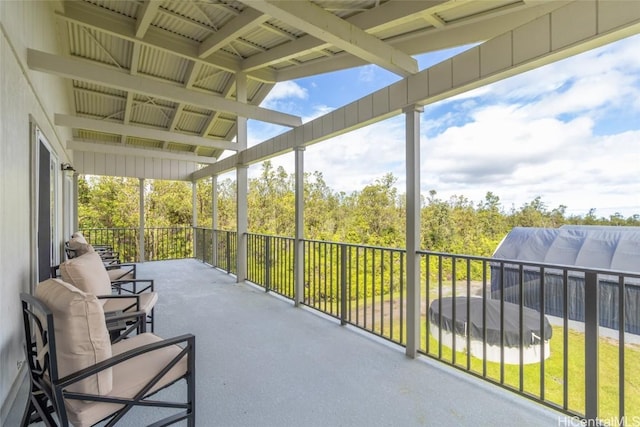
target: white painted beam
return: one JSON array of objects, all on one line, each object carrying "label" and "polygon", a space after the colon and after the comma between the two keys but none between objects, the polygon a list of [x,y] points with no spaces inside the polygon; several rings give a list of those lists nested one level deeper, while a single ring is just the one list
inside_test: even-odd
[{"label": "white painted beam", "polygon": [[[364,31],[370,32],[386,26],[397,25],[414,16],[441,4],[445,1],[443,0],[431,1],[387,2],[380,6],[350,17],[346,21]],[[327,48],[331,44],[310,35],[305,35],[296,40],[275,47],[263,53],[253,55],[242,62],[242,70],[251,71],[297,57],[307,51],[315,51]]]},{"label": "white painted beam", "polygon": [[[528,7],[521,4],[503,9],[499,12],[462,19],[449,23],[441,29],[433,27],[425,30],[395,37],[386,42],[392,46],[410,54],[416,54],[441,50],[485,41],[539,17],[560,7],[567,2],[536,2],[534,7]],[[344,52],[325,58],[317,59],[301,65],[280,70],[277,76],[277,81],[286,81],[334,71],[365,65],[366,61]],[[443,5],[431,9],[442,10]],[[248,61],[256,57],[253,56],[244,61]],[[407,2],[420,4],[421,2]]]},{"label": "white painted beam", "polygon": [[140,9],[137,16],[135,27],[135,36],[138,38],[142,38],[145,34],[152,22],[160,5],[160,1],[156,0],[145,0]]},{"label": "white painted beam", "polygon": [[124,134],[135,137],[164,141],[170,141],[178,143],[215,148],[225,150],[237,150],[236,143],[228,141],[218,141],[197,136],[132,125],[127,125],[119,123],[61,114],[55,114],[54,119],[55,125],[59,126],[91,130],[114,134]]},{"label": "white painted beam", "polygon": [[251,1],[251,6],[271,16],[297,28],[319,39],[331,44],[371,63],[376,64],[390,71],[403,76],[407,76],[416,73],[418,69],[417,61],[407,54],[392,47],[358,27],[326,11],[320,7],[306,0],[295,1],[267,0]]},{"label": "white painted beam", "polygon": [[71,150],[78,151],[117,155],[174,160],[191,161],[204,164],[212,164],[216,163],[216,158],[203,156],[199,156],[187,153],[183,154],[178,152],[173,152],[150,148],[149,149],[134,147],[123,147],[120,145],[107,144],[102,142],[83,140],[73,140],[66,143],[66,148]]},{"label": "white painted beam", "polygon": [[471,49],[375,92],[296,128],[221,160],[194,173],[193,180],[231,171],[239,164],[251,164],[290,151],[296,147],[310,145],[398,114],[404,109],[412,105],[427,105],[459,94],[604,45],[640,33],[640,2],[595,0],[571,2],[526,24],[507,32]]},{"label": "white painted beam", "polygon": [[[219,51],[214,55],[204,58],[199,58],[200,43],[177,35],[153,26],[148,28],[143,38],[137,38],[135,32],[136,20],[81,1],[66,2],[64,12],[55,12],[56,16],[64,20],[126,40],[139,43],[187,59],[203,63],[233,73],[239,70],[241,60],[231,54]],[[267,69],[261,69],[247,74],[253,80],[275,83],[275,71]]]},{"label": "white painted beam", "polygon": [[28,49],[27,54],[27,62],[30,69],[49,73],[68,78],[95,83],[127,91],[132,91],[153,97],[196,106],[212,110],[219,110],[261,121],[292,127],[299,126],[302,122],[300,117],[234,101],[218,96],[186,89],[177,85],[163,82],[139,75],[133,75],[80,59],[59,56],[39,51]]},{"label": "white painted beam", "polygon": [[[200,136],[205,137],[208,135],[216,120],[218,120],[221,114],[221,111],[211,111],[203,128]],[[236,85],[236,79],[234,78],[228,81],[222,93],[223,98],[228,98],[235,89]]]},{"label": "white painted beam", "polygon": [[425,14],[427,15],[423,15],[423,19],[431,25],[437,28],[442,28],[444,27],[446,23],[440,18],[437,15],[433,14]]},{"label": "white painted beam", "polygon": [[270,18],[255,9],[247,8],[240,13],[240,14],[202,42],[200,46],[198,56],[201,58],[206,58],[226,45],[231,41],[237,38],[265,22]]}]

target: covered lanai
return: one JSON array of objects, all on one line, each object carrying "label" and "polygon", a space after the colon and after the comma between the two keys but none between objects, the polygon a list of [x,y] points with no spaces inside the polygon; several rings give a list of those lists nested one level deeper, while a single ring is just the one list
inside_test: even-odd
[{"label": "covered lanai", "polygon": [[[418,261],[420,218],[420,117],[423,106],[629,36],[640,32],[640,2],[617,0],[543,1],[519,0],[451,0],[417,1],[394,0],[294,1],[262,0],[24,1],[0,1],[0,245],[0,366],[1,425],[25,375],[19,293],[31,291],[52,265],[61,262],[63,242],[77,227],[77,175],[90,174],[139,178],[141,190],[145,179],[197,180],[216,176],[235,170],[237,182],[237,281],[246,278],[247,168],[252,164],[286,152],[295,151],[296,178],[296,239],[298,251],[303,236],[303,180],[305,147],[398,114],[406,118],[407,270],[407,354],[415,358],[420,334],[420,297]],[[276,83],[369,64],[377,65],[399,76],[396,82],[306,123],[299,117],[259,106]],[[249,119],[282,125],[290,130],[248,147],[247,123]],[[473,48],[426,69],[419,69],[414,55],[475,43]],[[295,286],[300,290],[303,283],[298,273]]]}]

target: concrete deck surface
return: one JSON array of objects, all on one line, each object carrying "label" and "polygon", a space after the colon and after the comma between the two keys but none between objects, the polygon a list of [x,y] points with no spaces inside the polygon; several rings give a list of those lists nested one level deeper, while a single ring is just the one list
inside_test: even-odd
[{"label": "concrete deck surface", "polygon": [[[273,296],[250,284],[236,283],[235,278],[195,260],[176,260],[139,264],[139,278],[153,277],[160,297],[156,310],[156,334],[167,338],[188,332],[196,335],[197,395],[196,412],[198,426],[324,426],[551,426],[566,425],[567,417],[507,391],[426,358],[410,359],[405,356],[404,349],[372,337],[305,308],[295,308],[291,302]],[[119,425],[140,426],[153,422],[154,410],[140,409],[131,414]],[[26,386],[15,404],[12,421],[18,424],[26,397]],[[178,394],[185,388],[164,391]]]}]

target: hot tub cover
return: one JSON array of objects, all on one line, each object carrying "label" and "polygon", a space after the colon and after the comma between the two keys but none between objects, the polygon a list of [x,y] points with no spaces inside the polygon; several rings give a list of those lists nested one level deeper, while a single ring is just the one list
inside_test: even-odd
[{"label": "hot tub cover", "polygon": [[[469,298],[470,319],[467,323],[467,296],[455,297],[455,331],[453,324],[453,314],[454,298],[448,297],[434,300],[430,305],[429,312],[429,318],[431,323],[439,326],[444,330],[460,335],[466,336],[466,326],[468,322],[468,329],[471,339],[483,340],[483,298]],[[504,344],[509,347],[516,347],[520,345],[519,305],[504,301]],[[500,345],[500,300],[486,299],[486,339],[488,345]],[[543,336],[540,332],[540,313],[527,307],[523,307],[523,324],[524,346],[540,345],[539,337]],[[544,316],[544,341],[549,340],[552,335],[552,328],[546,316]]]}]

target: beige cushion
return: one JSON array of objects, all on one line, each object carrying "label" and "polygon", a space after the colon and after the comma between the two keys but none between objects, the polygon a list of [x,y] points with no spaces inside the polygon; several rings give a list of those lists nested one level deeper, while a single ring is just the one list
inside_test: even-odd
[{"label": "beige cushion", "polygon": [[[51,310],[54,320],[54,333],[56,345],[57,366],[61,378],[72,373],[110,358],[112,354],[110,339],[106,325],[102,306],[95,295],[90,295],[59,279],[48,279],[37,286],[35,296]],[[112,388],[112,374],[111,369],[106,369],[98,374],[91,376],[69,387],[68,390],[82,393],[99,394],[108,394]]]},{"label": "beige cushion", "polygon": [[[114,397],[133,397],[148,383],[150,379],[163,369],[172,359],[180,353],[181,348],[177,346],[171,346],[157,351],[151,352],[128,360],[113,367],[113,388],[108,395]],[[74,426],[83,427],[92,425],[119,409],[121,405],[105,403],[72,401],[68,401],[67,408],[69,420]],[[144,333],[116,343],[112,348],[114,356],[135,348],[154,342],[161,341],[161,338],[150,333]],[[185,375],[187,371],[187,357],[185,356],[154,386],[148,394],[152,393],[170,384]]]},{"label": "beige cushion", "polygon": [[[123,311],[127,310],[132,311],[136,311],[136,306],[129,308],[131,305],[135,305],[136,301],[134,297],[129,298],[110,298],[105,300],[103,308],[105,312],[118,311]],[[144,292],[137,294],[139,297],[140,310],[145,311],[146,314],[150,314],[151,310],[155,305],[158,299],[158,294],[155,292]]]},{"label": "beige cushion", "polygon": [[70,246],[68,247],[71,249],[75,252],[75,257],[80,256],[90,252],[94,252],[95,251],[92,245],[88,244],[77,244],[74,248]]},{"label": "beige cushion", "polygon": [[111,282],[109,276],[99,255],[95,252],[91,252],[64,262],[60,265],[60,271],[62,279],[85,292],[96,295],[111,295]]},{"label": "beige cushion", "polygon": [[86,240],[82,237],[74,237],[67,243],[67,247],[75,252],[76,256],[77,257],[89,252],[94,252],[94,249],[92,245],[88,244]]},{"label": "beige cushion", "polygon": [[72,240],[74,240],[78,242],[79,243],[87,244],[88,243],[85,238],[81,232],[77,231],[72,234]]},{"label": "beige cushion", "polygon": [[111,281],[118,280],[131,280],[135,279],[133,269],[129,267],[124,268],[120,268],[106,269]]}]

